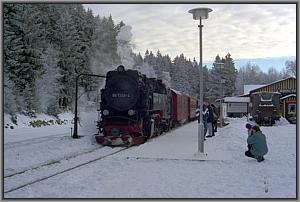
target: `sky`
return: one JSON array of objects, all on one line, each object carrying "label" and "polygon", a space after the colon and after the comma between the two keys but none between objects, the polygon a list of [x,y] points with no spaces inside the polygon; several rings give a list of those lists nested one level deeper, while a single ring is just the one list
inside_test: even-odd
[{"label": "sky", "polygon": [[94,15],[107,16],[111,14],[116,24],[122,20],[126,25],[132,26],[132,43],[134,46],[134,52],[144,54],[147,48],[155,53],[159,50],[163,55],[167,54],[173,58],[182,53],[188,58],[195,58],[199,62],[199,21],[193,20],[191,14],[187,12],[193,8],[204,7],[208,7],[213,10],[209,15],[208,19],[202,20],[203,28],[203,61],[213,61],[218,53],[222,58],[229,52],[234,59],[251,58],[259,58],[289,56],[296,56],[296,4],[84,4],[84,7],[92,9]]}]

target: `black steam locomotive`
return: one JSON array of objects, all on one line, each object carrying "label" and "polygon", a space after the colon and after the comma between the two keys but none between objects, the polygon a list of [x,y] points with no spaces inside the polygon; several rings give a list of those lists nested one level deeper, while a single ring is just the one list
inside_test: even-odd
[{"label": "black steam locomotive", "polygon": [[135,70],[125,70],[124,66],[119,65],[117,70],[107,72],[105,88],[101,90],[101,102],[100,107],[101,115],[101,119],[98,123],[98,126],[100,133],[96,135],[96,139],[99,144],[106,145],[131,145],[144,143],[149,138],[160,134],[170,128],[171,109],[170,100],[170,92],[162,82],[162,81],[150,78],[150,79]]}]

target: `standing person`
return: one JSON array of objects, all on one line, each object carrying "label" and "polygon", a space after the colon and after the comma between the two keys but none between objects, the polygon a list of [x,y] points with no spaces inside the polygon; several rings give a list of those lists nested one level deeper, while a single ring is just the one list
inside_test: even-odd
[{"label": "standing person", "polygon": [[212,121],[213,129],[213,137],[215,134],[216,131],[217,133],[217,124],[219,116],[219,113],[218,115],[217,110],[214,104],[211,104],[211,105],[213,112],[213,123]]},{"label": "standing person", "polygon": [[213,110],[211,106],[209,104],[207,108],[208,108],[207,126],[207,128],[209,133],[207,137],[211,137],[215,134],[213,132],[213,128],[212,124],[214,119],[213,116]]},{"label": "standing person", "polygon": [[249,137],[247,138],[247,142],[250,148],[249,150],[245,152],[245,154],[247,157],[254,158],[259,162],[264,161],[264,155],[267,154],[268,150],[267,144],[266,141],[266,137],[261,131],[259,127],[259,126],[254,125],[251,129],[251,133]]},{"label": "standing person", "polygon": [[[207,123],[208,113],[208,109],[205,104],[203,104],[202,111],[202,116],[204,131],[204,140],[206,140],[205,137],[207,130]],[[200,110],[199,107],[196,111],[196,116],[198,119],[198,123],[200,123]]]}]

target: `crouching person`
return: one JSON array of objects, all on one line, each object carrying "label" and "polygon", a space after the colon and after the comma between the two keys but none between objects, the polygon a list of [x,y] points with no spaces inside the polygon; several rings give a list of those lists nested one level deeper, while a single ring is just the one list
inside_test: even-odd
[{"label": "crouching person", "polygon": [[264,160],[264,155],[267,154],[268,150],[267,144],[266,141],[266,137],[261,131],[259,127],[255,125],[256,126],[252,126],[251,131],[251,135],[247,137],[247,142],[249,146],[248,148],[249,150],[245,152],[245,155],[249,157],[257,159],[258,162],[260,162]]}]

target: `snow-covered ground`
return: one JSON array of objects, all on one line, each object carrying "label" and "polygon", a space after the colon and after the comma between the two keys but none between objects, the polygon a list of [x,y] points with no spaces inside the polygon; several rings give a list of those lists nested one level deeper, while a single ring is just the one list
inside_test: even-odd
[{"label": "snow-covered ground", "polygon": [[[82,128],[80,134],[85,136],[79,139],[71,139],[70,134],[70,125],[61,126],[61,131],[52,132],[59,126],[48,126],[47,132],[43,129],[28,129],[26,144],[19,143],[17,131],[5,128],[4,163],[4,176],[9,176],[22,171],[26,172],[4,179],[4,198],[11,198],[160,198],[296,198],[296,125],[289,124],[283,120],[272,127],[262,127],[262,130],[267,137],[269,152],[265,157],[265,161],[259,163],[255,160],[245,157],[247,133],[245,127],[246,119],[229,119],[230,124],[218,130],[215,137],[205,140],[205,147],[206,159],[197,155],[197,122],[189,123],[162,136],[153,139],[142,145],[133,147],[122,151],[118,148],[101,147],[95,143],[93,133]],[[14,191],[9,191],[16,187],[53,174],[88,161],[92,162],[41,181],[23,187]],[[92,160],[120,150],[120,152],[99,160]],[[36,139],[40,135],[47,139]],[[44,134],[40,134],[39,130],[44,131]],[[56,134],[62,134],[67,133],[61,136]],[[94,124],[90,122],[90,127]],[[49,134],[54,135],[49,138]]]}]

